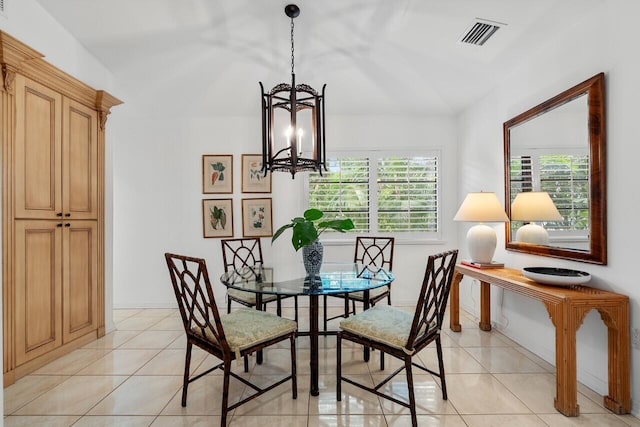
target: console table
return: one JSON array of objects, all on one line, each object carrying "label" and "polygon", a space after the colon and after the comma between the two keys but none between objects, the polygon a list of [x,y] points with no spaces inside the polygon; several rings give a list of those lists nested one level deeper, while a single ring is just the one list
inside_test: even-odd
[{"label": "console table", "polygon": [[542,301],[546,307],[556,332],[556,394],[554,405],[557,410],[567,416],[578,416],[576,364],[576,333],[587,314],[593,309],[597,310],[608,330],[608,395],[604,397],[604,407],[620,415],[631,411],[630,382],[630,369],[629,298],[623,295],[584,286],[558,287],[541,284],[527,278],[518,270],[504,268],[488,269],[480,269],[458,264],[456,268],[450,294],[450,329],[456,332],[462,331],[459,319],[459,285],[464,275],[480,281],[480,330],[491,331],[490,284]]}]

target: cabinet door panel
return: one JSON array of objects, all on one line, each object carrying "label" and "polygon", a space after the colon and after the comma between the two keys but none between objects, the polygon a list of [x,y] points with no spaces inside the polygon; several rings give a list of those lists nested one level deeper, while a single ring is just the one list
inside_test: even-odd
[{"label": "cabinet door panel", "polygon": [[69,224],[69,228],[65,225],[63,241],[64,255],[63,282],[63,343],[68,342],[94,330],[97,328],[97,221],[71,221],[64,224]]},{"label": "cabinet door panel", "polygon": [[63,103],[64,110],[63,141],[63,203],[65,216],[74,219],[97,219],[97,184],[98,169],[97,112],[65,97]]},{"label": "cabinet door panel", "polygon": [[17,218],[55,219],[57,214],[62,212],[61,159],[61,141],[62,98],[59,93],[19,75],[16,78],[16,117],[15,170],[16,191],[15,196],[15,214]]},{"label": "cabinet door panel", "polygon": [[62,229],[53,221],[35,221],[16,221],[16,238],[15,307],[16,361],[18,365],[46,353],[62,344],[61,269]]}]

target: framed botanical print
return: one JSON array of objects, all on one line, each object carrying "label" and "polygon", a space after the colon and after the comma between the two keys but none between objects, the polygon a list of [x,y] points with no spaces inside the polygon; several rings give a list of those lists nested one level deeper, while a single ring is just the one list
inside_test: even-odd
[{"label": "framed botanical print", "polygon": [[242,199],[243,231],[243,237],[268,237],[273,235],[272,218],[272,198],[253,198],[251,199]]},{"label": "framed botanical print", "polygon": [[203,219],[203,238],[210,238],[233,237],[233,203],[232,199],[206,199],[202,201]]},{"label": "framed botanical print", "polygon": [[201,157],[203,162],[202,169],[203,193],[207,194],[222,193],[233,193],[233,155],[212,155],[206,154]]},{"label": "framed botanical print", "polygon": [[271,174],[269,173],[265,176],[262,170],[262,155],[258,154],[242,154],[242,193],[271,193]]}]

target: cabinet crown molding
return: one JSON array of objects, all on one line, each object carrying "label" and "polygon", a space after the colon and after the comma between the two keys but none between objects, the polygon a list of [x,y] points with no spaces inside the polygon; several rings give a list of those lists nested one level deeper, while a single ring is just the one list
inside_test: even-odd
[{"label": "cabinet crown molding", "polygon": [[111,107],[122,104],[121,100],[103,90],[97,90],[83,83],[77,79],[45,61],[44,55],[29,47],[5,32],[0,31],[0,64],[9,70],[16,71],[69,97],[91,108],[97,109],[108,114]]}]

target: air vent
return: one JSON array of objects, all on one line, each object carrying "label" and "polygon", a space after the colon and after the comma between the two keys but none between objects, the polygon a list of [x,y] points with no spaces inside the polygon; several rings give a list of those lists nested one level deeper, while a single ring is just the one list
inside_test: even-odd
[{"label": "air vent", "polygon": [[480,46],[484,45],[489,38],[500,28],[506,24],[485,20],[483,20],[476,18],[476,20],[459,40],[460,43]]},{"label": "air vent", "polygon": [[6,16],[5,6],[5,2],[8,0],[0,0],[0,15]]}]

